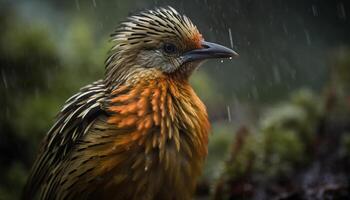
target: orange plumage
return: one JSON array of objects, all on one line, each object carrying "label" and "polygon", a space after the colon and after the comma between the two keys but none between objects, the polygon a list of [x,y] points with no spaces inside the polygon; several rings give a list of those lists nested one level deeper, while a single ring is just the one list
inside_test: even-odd
[{"label": "orange plumage", "polygon": [[172,7],[143,12],[129,18],[113,36],[115,44],[106,63],[106,78],[86,87],[68,100],[59,114],[56,122],[44,140],[43,145],[31,172],[23,198],[31,200],[38,192],[41,199],[191,199],[207,152],[209,124],[205,107],[193,90],[188,81],[190,75],[203,59],[234,56],[235,52],[222,46],[204,41],[200,33],[188,18],[177,13]]}]

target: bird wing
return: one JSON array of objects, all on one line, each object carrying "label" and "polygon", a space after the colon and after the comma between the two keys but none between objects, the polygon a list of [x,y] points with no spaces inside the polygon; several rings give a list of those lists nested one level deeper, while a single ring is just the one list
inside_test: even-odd
[{"label": "bird wing", "polygon": [[33,166],[23,194],[23,199],[29,199],[34,198],[37,192],[49,177],[53,175],[52,170],[53,172],[60,162],[66,158],[70,150],[77,142],[81,137],[85,135],[98,117],[106,114],[102,107],[102,102],[106,99],[107,89],[102,79],[82,88],[77,94],[76,94],[67,100],[61,111],[58,114],[56,122],[49,131],[43,141],[37,158]]}]

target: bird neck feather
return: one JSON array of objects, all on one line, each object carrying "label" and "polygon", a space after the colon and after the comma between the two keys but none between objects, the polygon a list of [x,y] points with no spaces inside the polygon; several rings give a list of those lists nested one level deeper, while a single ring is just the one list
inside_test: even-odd
[{"label": "bird neck feather", "polygon": [[133,132],[117,142],[127,146],[136,143],[144,145],[146,153],[155,148],[159,149],[160,159],[162,159],[162,152],[168,142],[173,143],[179,152],[182,146],[181,141],[184,140],[190,147],[188,154],[195,154],[200,157],[204,158],[207,152],[207,148],[209,124],[207,117],[206,109],[189,84],[187,80],[174,76],[163,75],[156,78],[130,80],[128,84],[123,85],[114,90],[110,99],[110,103],[109,110],[112,114],[108,122],[119,128],[134,128]]}]

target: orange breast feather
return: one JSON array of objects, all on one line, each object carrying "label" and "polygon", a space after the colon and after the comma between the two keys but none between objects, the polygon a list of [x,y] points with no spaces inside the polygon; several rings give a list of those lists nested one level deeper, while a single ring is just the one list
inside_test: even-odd
[{"label": "orange breast feather", "polygon": [[[178,195],[177,200],[182,195],[184,199],[190,198],[194,190],[196,180],[200,173],[201,166],[207,153],[207,148],[209,124],[205,107],[196,95],[188,83],[175,81],[171,79],[160,79],[141,82],[132,88],[123,86],[113,92],[113,96],[110,101],[109,111],[113,114],[107,120],[108,125],[120,132],[118,136],[114,137],[113,143],[113,147],[109,146],[106,150],[111,155],[115,155],[104,163],[112,167],[101,167],[97,174],[111,173],[115,177],[125,177],[123,181],[110,179],[108,185],[112,188],[123,188],[118,186],[133,181],[136,191],[130,192],[135,196],[146,193],[152,197],[165,198],[169,193],[163,192],[166,188],[177,191],[172,193]],[[119,156],[123,157],[124,162],[117,158]],[[123,169],[125,174],[121,175]]]}]

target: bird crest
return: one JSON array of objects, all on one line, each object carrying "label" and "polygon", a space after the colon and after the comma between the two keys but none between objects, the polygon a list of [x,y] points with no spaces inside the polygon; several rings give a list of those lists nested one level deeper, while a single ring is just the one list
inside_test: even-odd
[{"label": "bird crest", "polygon": [[191,48],[196,48],[200,47],[200,41],[202,40],[202,36],[199,32],[196,26],[192,23],[190,19],[184,15],[179,14],[175,9],[170,6],[166,8],[159,8],[152,10],[143,11],[136,15],[130,16],[127,21],[123,22],[112,36],[112,41],[117,43],[112,50],[118,49],[122,49],[125,47],[129,47],[139,45],[157,45],[160,41],[165,40],[175,40],[179,41],[185,45],[189,45],[194,46]]}]

